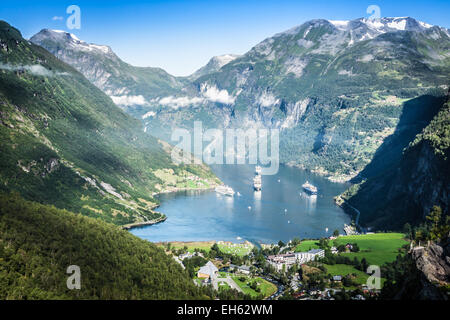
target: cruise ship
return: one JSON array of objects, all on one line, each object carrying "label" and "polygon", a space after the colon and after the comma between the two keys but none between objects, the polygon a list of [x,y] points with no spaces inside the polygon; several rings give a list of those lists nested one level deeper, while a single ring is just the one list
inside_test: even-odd
[{"label": "cruise ship", "polygon": [[230,196],[234,196],[235,192],[231,187],[224,185],[226,186],[217,186],[215,189],[216,192],[223,195]]},{"label": "cruise ship", "polygon": [[253,179],[253,186],[255,191],[260,191],[262,187],[262,180],[261,175],[255,175],[255,177]]},{"label": "cruise ship", "polygon": [[303,184],[302,187],[306,193],[310,194],[311,195],[317,195],[318,191],[317,187],[316,187],[308,182],[307,180],[306,183]]}]

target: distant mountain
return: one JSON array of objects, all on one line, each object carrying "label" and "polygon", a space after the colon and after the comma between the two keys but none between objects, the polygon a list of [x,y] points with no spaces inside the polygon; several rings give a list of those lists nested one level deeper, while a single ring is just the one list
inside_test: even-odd
[{"label": "distant mountain", "polygon": [[44,29],[31,38],[30,41],[45,48],[58,58],[71,65],[80,72],[95,85],[112,98],[115,103],[122,107],[145,105],[146,101],[150,100],[159,95],[175,94],[184,84],[183,80],[170,75],[160,68],[142,67],[136,67],[128,64],[123,61],[112,51],[110,47],[103,45],[89,44],[79,39],[75,35],[63,31]]},{"label": "distant mountain", "polygon": [[[277,128],[282,129],[280,147],[281,162],[313,171],[337,181],[347,181],[357,176],[370,161],[385,139],[394,132],[403,111],[405,102],[437,89],[443,95],[447,89],[450,70],[450,33],[448,29],[427,24],[408,17],[375,19],[362,19],[344,21],[312,20],[266,39],[240,57],[214,58],[203,68],[190,77],[181,79],[172,86],[171,93],[156,90],[139,107],[126,110],[134,116],[142,118],[149,133],[168,141],[174,128],[181,127],[192,129],[194,120],[203,121],[204,127],[221,128],[229,127],[250,128]],[[60,53],[60,58],[74,66],[85,64],[83,59],[70,59]],[[57,52],[53,46],[47,44],[43,33],[40,40],[32,39],[52,52]],[[134,91],[133,95],[143,95],[142,91]]]},{"label": "distant mountain", "polygon": [[171,162],[171,146],[143,132],[142,124],[125,113],[112,102],[110,98],[93,85],[81,74],[42,48],[22,38],[20,31],[0,20],[0,138],[1,142],[0,165],[0,192],[18,191],[26,199],[48,204],[121,225],[136,222],[161,219],[163,215],[152,210],[159,203],[152,196],[155,192],[192,186],[192,181],[188,181],[188,177],[202,177],[196,185],[200,188],[204,188],[218,181],[206,166],[177,166]]},{"label": "distant mountain", "polygon": [[[360,223],[377,228],[384,228],[388,225],[390,229],[401,228],[407,222],[416,224],[422,221],[434,205],[440,206],[444,215],[449,215],[450,183],[450,100],[448,95],[445,100],[439,99],[434,99],[434,103],[437,108],[436,114],[420,132],[408,142],[404,150],[399,150],[400,157],[386,161],[383,150],[390,148],[392,141],[386,141],[386,146],[380,147],[380,156],[375,156],[372,165],[378,168],[371,176],[362,182],[353,186],[343,194],[342,198],[349,204],[360,211]],[[393,138],[403,134],[401,128]],[[427,122],[427,117],[424,113],[422,119]],[[422,99],[417,102],[426,103],[426,99]],[[405,119],[401,123],[409,120]]]},{"label": "distant mountain", "polygon": [[215,72],[219,71],[223,66],[240,57],[239,55],[229,54],[224,54],[226,55],[215,56],[209,60],[209,62],[204,66],[188,77],[190,80],[194,80],[202,76]]}]

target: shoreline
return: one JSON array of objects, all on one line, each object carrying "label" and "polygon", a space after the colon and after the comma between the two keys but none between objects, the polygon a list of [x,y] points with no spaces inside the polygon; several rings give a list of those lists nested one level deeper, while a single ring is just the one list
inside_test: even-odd
[{"label": "shoreline", "polygon": [[[217,185],[214,186],[206,188],[176,188],[173,190],[168,190],[162,191],[155,193],[152,194],[152,197],[164,194],[168,194],[173,193],[185,191],[209,191],[214,190]],[[159,208],[159,205],[158,206]]]},{"label": "shoreline", "polygon": [[163,215],[161,218],[154,220],[137,222],[128,224],[121,226],[123,230],[131,230],[131,229],[140,227],[152,225],[156,224],[161,223],[167,220],[167,216]]},{"label": "shoreline", "polygon": [[314,170],[305,168],[302,164],[297,164],[288,162],[288,163],[283,164],[288,167],[295,168],[314,174],[328,180],[329,181],[335,183],[343,184],[348,183],[352,184],[351,180],[359,174],[359,172],[354,174],[355,175],[330,175],[330,173],[321,171],[322,170]]}]

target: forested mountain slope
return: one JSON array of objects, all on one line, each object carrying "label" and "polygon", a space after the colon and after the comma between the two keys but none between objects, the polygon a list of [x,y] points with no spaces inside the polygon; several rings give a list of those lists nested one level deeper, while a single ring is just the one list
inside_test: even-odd
[{"label": "forested mountain slope", "polygon": [[[0,194],[0,300],[11,299],[203,299],[208,298],[192,281],[186,271],[161,249],[148,241],[142,240],[115,226],[101,221],[62,210],[46,205],[42,205],[24,200],[16,194],[10,195]],[[80,289],[69,290],[66,285],[69,275],[65,272],[71,264],[80,267]]]},{"label": "forested mountain slope", "polygon": [[82,75],[70,66],[59,60],[43,48],[23,39],[19,31],[5,22],[0,23],[0,191],[18,191],[27,199],[50,204],[118,224],[124,224],[161,218],[161,214],[151,211],[157,202],[151,195],[179,183],[186,185],[188,176],[201,176],[204,183],[200,187],[207,187],[208,183],[213,184],[218,181],[206,166],[178,166],[172,163],[170,146],[144,133],[141,123],[125,113],[112,102],[110,98],[93,85]]}]

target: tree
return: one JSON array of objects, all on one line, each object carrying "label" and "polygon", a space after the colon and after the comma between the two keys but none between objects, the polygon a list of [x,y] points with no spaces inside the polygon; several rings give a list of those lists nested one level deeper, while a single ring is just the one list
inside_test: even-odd
[{"label": "tree", "polygon": [[359,252],[360,250],[360,249],[357,243],[353,243],[355,244],[352,244],[352,247],[351,251],[354,252]]},{"label": "tree", "polygon": [[429,214],[426,218],[431,224],[430,231],[430,240],[437,241],[443,240],[447,237],[450,230],[450,223],[449,215],[442,219],[442,211],[441,207],[437,206],[433,206]]},{"label": "tree", "polygon": [[367,261],[366,258],[362,258],[360,268],[361,266],[361,271],[366,272],[367,272],[367,270],[368,266],[369,266]]},{"label": "tree", "polygon": [[334,229],[333,235],[334,237],[338,237],[339,235],[339,231],[337,228],[335,231]]},{"label": "tree", "polygon": [[284,242],[280,240],[278,243],[278,246],[281,248],[285,246]]},{"label": "tree", "polygon": [[411,238],[412,229],[410,224],[409,223],[405,223],[404,227],[403,228],[403,232],[408,236],[406,237]]},{"label": "tree", "polygon": [[298,237],[294,237],[296,238],[293,238],[291,242],[292,246],[296,247],[297,246],[301,243],[301,241]]}]

